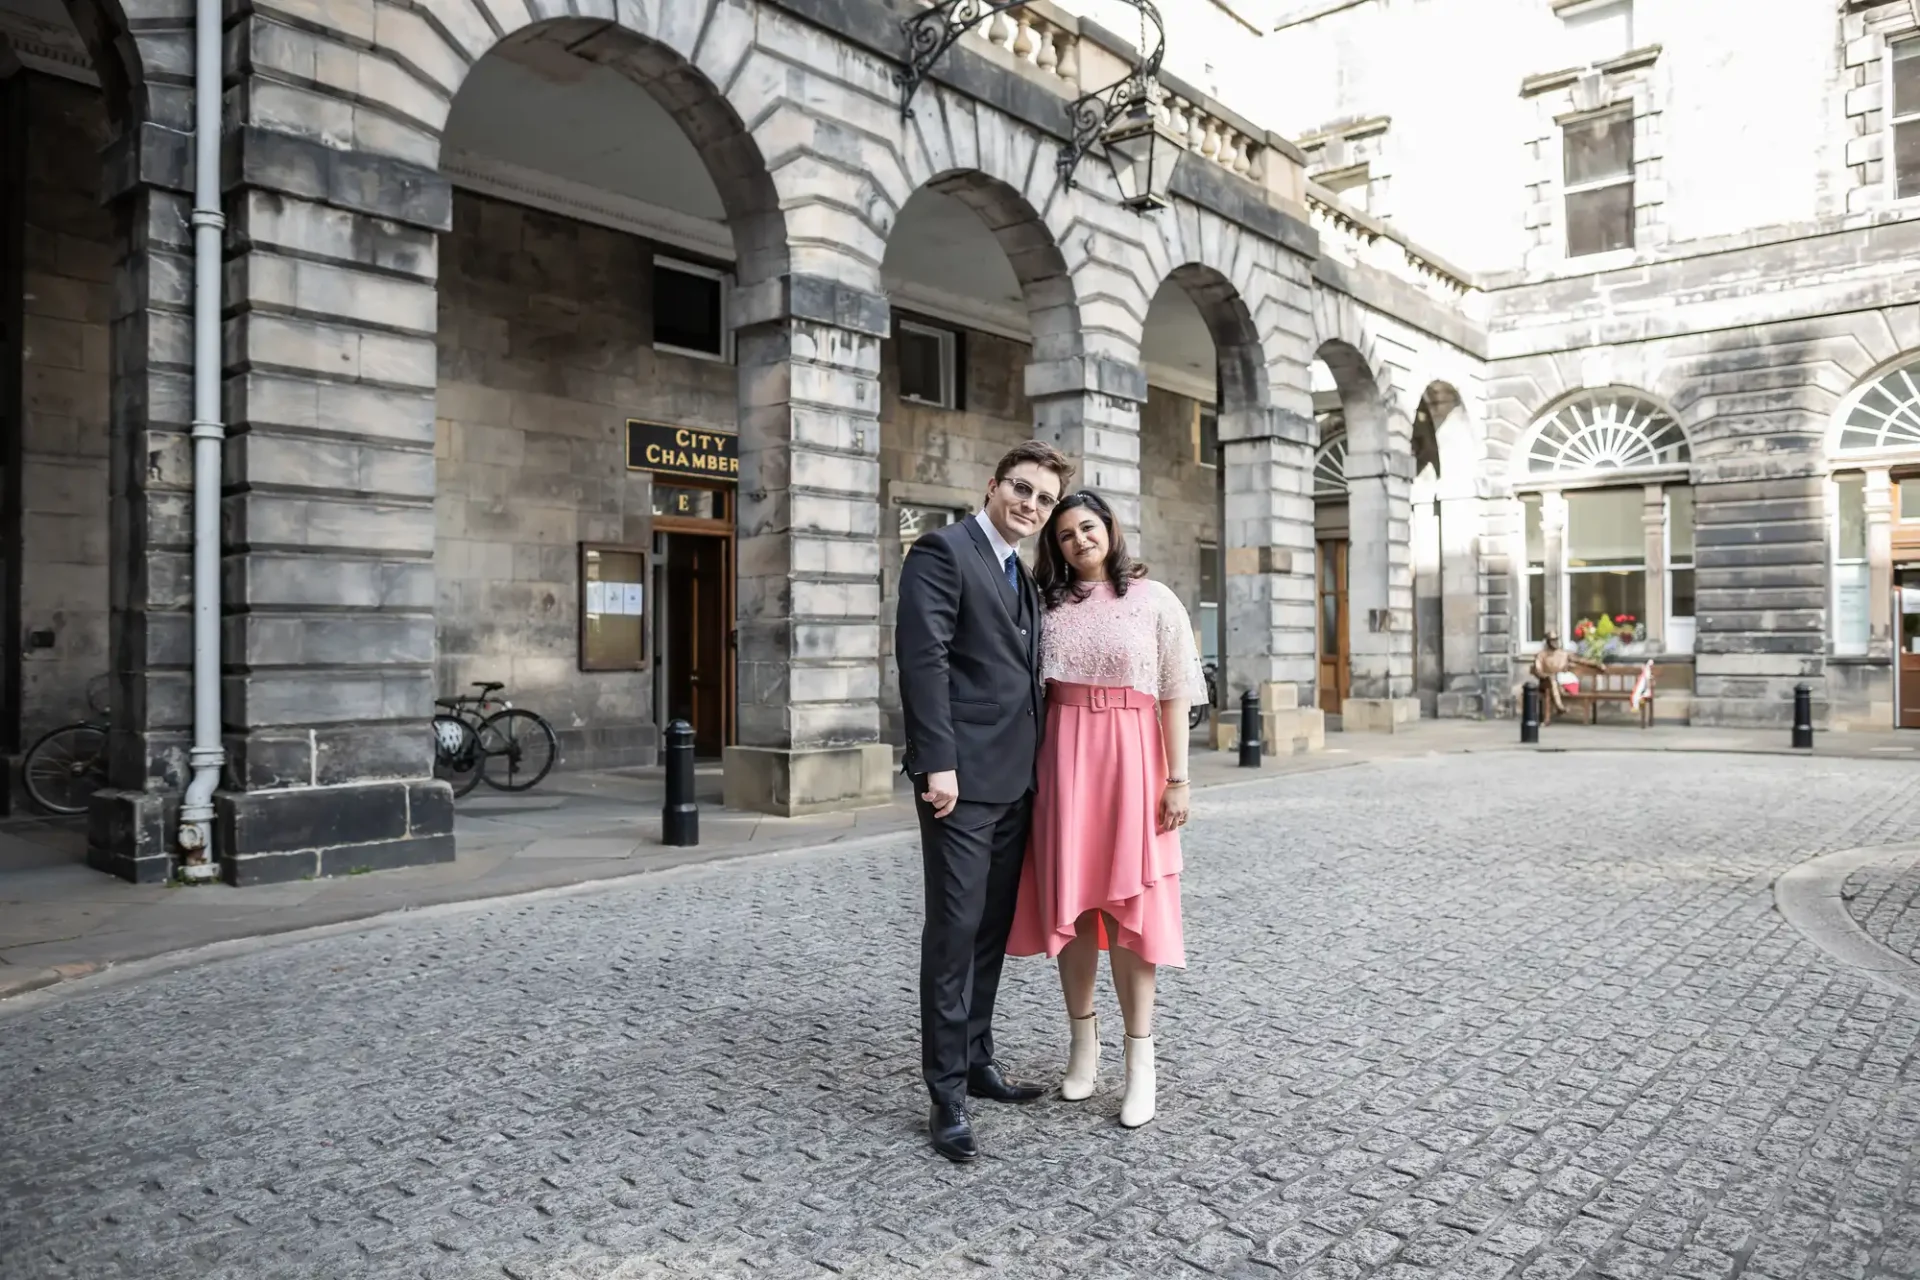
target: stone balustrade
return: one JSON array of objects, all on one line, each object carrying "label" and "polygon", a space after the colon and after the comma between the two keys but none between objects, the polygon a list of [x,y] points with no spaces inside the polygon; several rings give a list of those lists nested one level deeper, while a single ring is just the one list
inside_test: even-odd
[{"label": "stone balustrade", "polygon": [[1062,92],[1076,97],[1079,93],[1078,26],[1071,17],[1037,5],[1002,12],[981,20],[971,34],[1018,60],[1029,64],[1042,73],[1059,78],[1063,83]]},{"label": "stone balustrade", "polygon": [[1457,303],[1480,286],[1465,273],[1421,249],[1377,219],[1346,207],[1334,192],[1309,181],[1305,199],[1311,225],[1319,235],[1322,253],[1338,261],[1376,268],[1388,274],[1409,281],[1431,295]]}]

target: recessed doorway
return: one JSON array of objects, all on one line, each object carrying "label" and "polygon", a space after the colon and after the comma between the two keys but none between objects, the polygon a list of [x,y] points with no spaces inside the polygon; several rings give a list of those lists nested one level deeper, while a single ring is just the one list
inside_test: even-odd
[{"label": "recessed doorway", "polygon": [[685,720],[693,727],[696,757],[717,760],[734,736],[734,568],[731,490],[685,489],[655,484],[654,569],[656,680],[655,701],[662,731],[674,720]]}]

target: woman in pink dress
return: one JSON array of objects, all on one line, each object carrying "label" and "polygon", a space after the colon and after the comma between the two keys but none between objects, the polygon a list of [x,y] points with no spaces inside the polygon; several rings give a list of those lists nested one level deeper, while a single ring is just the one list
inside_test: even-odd
[{"label": "woman in pink dress", "polygon": [[1189,617],[1174,593],[1131,561],[1110,509],[1097,494],[1085,489],[1061,500],[1039,539],[1037,579],[1047,606],[1041,643],[1041,675],[1047,682],[1046,731],[1040,750],[1032,832],[1008,947],[1010,955],[1056,955],[1071,1031],[1062,1097],[1079,1101],[1094,1093],[1100,1045],[1093,998],[1100,950],[1107,949],[1125,1024],[1125,1086],[1119,1123],[1133,1129],[1153,1119],[1155,1084],[1152,1024],[1157,965],[1185,966],[1179,890],[1180,830],[1189,817],[1188,706],[1206,693]]}]

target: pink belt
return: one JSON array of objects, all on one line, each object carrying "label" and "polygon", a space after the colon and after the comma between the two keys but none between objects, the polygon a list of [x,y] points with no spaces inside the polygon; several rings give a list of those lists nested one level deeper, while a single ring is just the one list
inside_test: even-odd
[{"label": "pink belt", "polygon": [[1134,710],[1153,710],[1157,705],[1157,700],[1149,695],[1129,687],[1104,686],[1049,682],[1047,696],[1050,703],[1087,709],[1098,712],[1121,709]]}]

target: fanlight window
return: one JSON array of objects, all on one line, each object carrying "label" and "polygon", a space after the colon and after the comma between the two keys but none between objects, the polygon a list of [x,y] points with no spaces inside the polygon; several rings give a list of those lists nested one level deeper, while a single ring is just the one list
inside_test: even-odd
[{"label": "fanlight window", "polygon": [[1322,445],[1316,456],[1313,474],[1313,497],[1318,498],[1344,498],[1348,492],[1346,465],[1348,449],[1345,434],[1335,436]]},{"label": "fanlight window", "polygon": [[1846,415],[1840,427],[1837,449],[1842,452],[1879,450],[1899,448],[1920,448],[1920,364],[1912,364],[1888,373],[1863,391]]},{"label": "fanlight window", "polygon": [[1539,425],[1532,436],[1525,458],[1526,474],[1533,476],[1658,468],[1682,465],[1690,462],[1690,448],[1683,430],[1671,416],[1647,398],[1629,393],[1613,393],[1572,400]]}]

